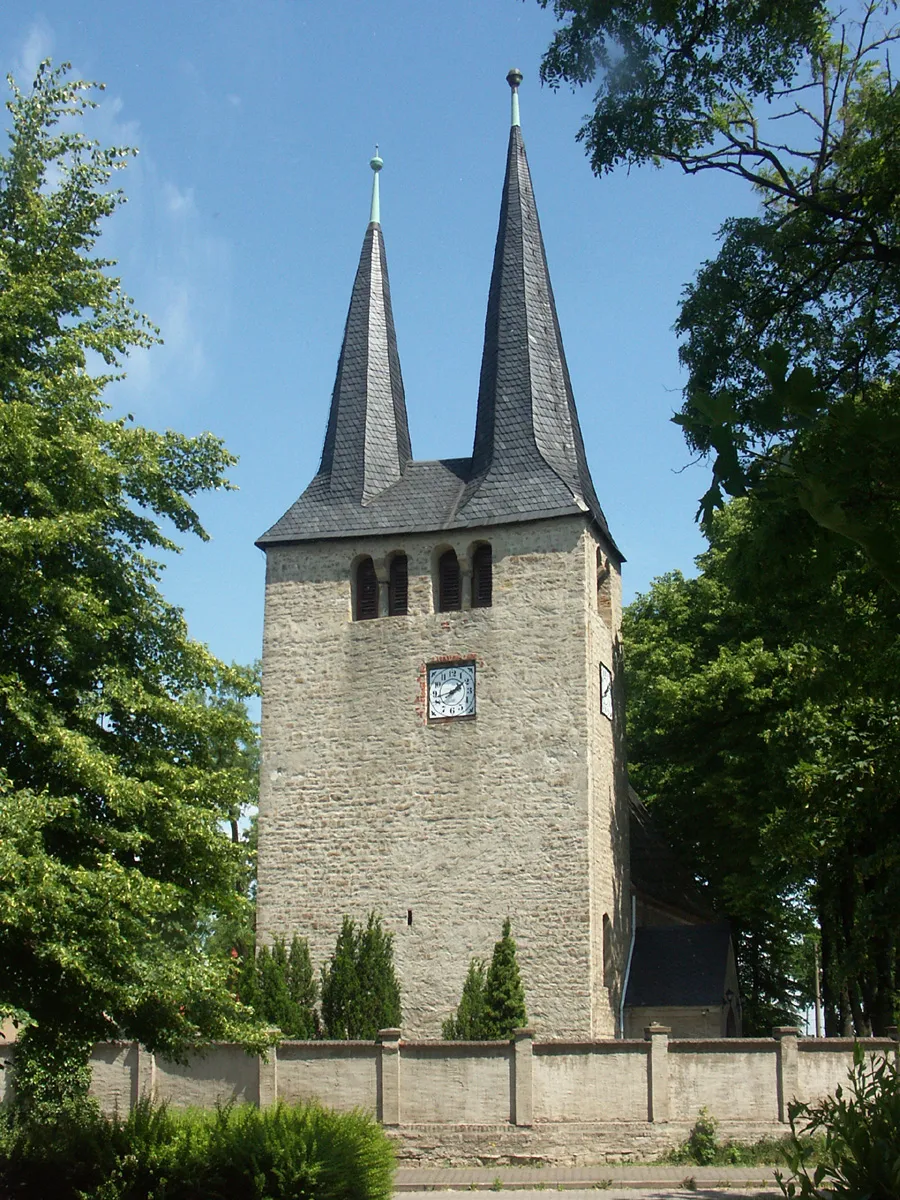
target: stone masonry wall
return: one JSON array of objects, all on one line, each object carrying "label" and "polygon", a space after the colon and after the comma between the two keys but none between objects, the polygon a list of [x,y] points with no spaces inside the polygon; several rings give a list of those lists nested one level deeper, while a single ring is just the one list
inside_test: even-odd
[{"label": "stone masonry wall", "polygon": [[[510,1043],[454,1043],[403,1041],[396,1030],[383,1031],[378,1042],[293,1042],[281,1044],[265,1061],[247,1055],[239,1046],[218,1045],[186,1067],[165,1062],[131,1043],[103,1044],[95,1048],[93,1091],[105,1112],[123,1114],[143,1094],[178,1105],[207,1106],[230,1100],[264,1105],[315,1098],[337,1109],[367,1108],[393,1133],[402,1162],[459,1165],[550,1162],[563,1165],[652,1157],[683,1140],[704,1105],[720,1123],[720,1136],[745,1140],[787,1133],[787,1106],[793,1098],[814,1102],[845,1082],[854,1056],[852,1039],[800,1039],[796,1029],[778,1029],[772,1039],[669,1040],[664,1026],[650,1026],[641,1040],[578,1042],[534,1042],[530,1031],[522,1030]],[[896,1031],[891,1039],[865,1039],[866,1052],[900,1055]],[[10,1070],[0,1070],[0,1101],[9,1086]],[[1,1047],[0,1066],[7,1065],[14,1048]]]},{"label": "stone masonry wall", "polygon": [[[435,1037],[457,1002],[471,956],[489,957],[505,916],[512,917],[530,1017],[552,1036],[613,1036],[628,940],[627,811],[621,743],[621,683],[617,676],[614,721],[600,715],[599,663],[615,670],[620,602],[618,571],[613,562],[609,612],[598,613],[595,538],[585,517],[564,518],[444,534],[350,539],[269,548],[263,665],[262,756],[259,833],[258,929],[261,939],[306,935],[317,966],[331,954],[344,913],[359,921],[375,910],[393,936],[405,1028],[413,1036]],[[472,549],[483,540],[493,548],[493,607],[434,612],[435,565],[439,554],[452,545],[460,558],[467,596]],[[400,549],[409,557],[409,615],[351,621],[351,579],[359,558],[371,554],[382,583],[383,613],[389,556]],[[455,659],[477,663],[477,716],[431,725],[426,718],[426,665]],[[613,946],[610,990],[602,982],[602,914],[610,916]]]}]

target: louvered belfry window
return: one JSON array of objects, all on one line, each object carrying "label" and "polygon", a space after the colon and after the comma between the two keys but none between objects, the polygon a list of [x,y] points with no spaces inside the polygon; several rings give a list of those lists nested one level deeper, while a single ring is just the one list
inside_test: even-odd
[{"label": "louvered belfry window", "polygon": [[488,544],[483,544],[477,547],[473,555],[472,607],[492,607],[492,547]]},{"label": "louvered belfry window", "polygon": [[356,586],[356,620],[362,620],[375,619],[378,615],[378,583],[374,566],[372,559],[367,557],[362,560],[357,567]]},{"label": "louvered belfry window", "polygon": [[408,563],[407,556],[401,553],[396,555],[391,559],[389,577],[389,615],[408,615]]},{"label": "louvered belfry window", "polygon": [[447,550],[440,558],[438,566],[439,600],[439,611],[456,611],[461,609],[461,584],[460,571],[456,553],[452,550]]}]

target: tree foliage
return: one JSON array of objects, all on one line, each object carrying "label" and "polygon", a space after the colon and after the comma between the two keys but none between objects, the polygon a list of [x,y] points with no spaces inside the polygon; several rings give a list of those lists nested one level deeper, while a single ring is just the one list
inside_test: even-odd
[{"label": "tree foliage", "polygon": [[746,1030],[762,1034],[811,998],[802,940],[819,930],[822,946],[827,1033],[883,1033],[893,1019],[900,974],[896,913],[900,910],[900,714],[895,683],[900,662],[900,601],[884,581],[853,548],[823,547],[791,508],[749,498],[730,504],[709,523],[710,549],[699,558],[699,577],[665,576],[629,608],[623,625],[629,693],[628,725],[633,779],[715,900],[735,921]]},{"label": "tree foliage", "polygon": [[326,1038],[373,1040],[381,1028],[400,1028],[401,1017],[400,989],[394,972],[392,935],[383,929],[381,918],[370,912],[366,926],[358,925],[348,916],[344,917],[334,952],[329,962],[322,967],[321,996],[321,1015]]},{"label": "tree foliage", "polygon": [[504,921],[500,938],[495,944],[490,965],[477,957],[471,961],[464,984],[460,1002],[455,1014],[443,1022],[442,1035],[447,1040],[501,1040],[511,1038],[515,1030],[527,1026],[525,997],[518,964],[516,944],[511,934],[511,923],[508,917]]},{"label": "tree foliage", "polygon": [[896,5],[868,0],[855,11],[830,11],[820,2],[647,5],[636,0],[554,0],[555,13],[564,21],[543,61],[544,79],[584,84],[600,76],[595,109],[581,132],[597,173],[624,164],[670,161],[689,173],[722,170],[749,183],[763,202],[762,215],[725,222],[720,252],[688,289],[677,324],[688,378],[680,422],[692,448],[712,458],[713,480],[700,505],[704,520],[728,496],[753,492],[782,504],[788,501],[830,533],[857,545],[895,588],[900,588],[900,397],[897,371],[900,348],[900,92],[891,72],[889,51],[900,35],[892,18]]},{"label": "tree foliage", "polygon": [[485,991],[487,964],[483,959],[473,958],[470,963],[464,983],[459,1004],[455,1012],[442,1023],[442,1038],[449,1041],[470,1041],[481,1040],[486,1037],[485,1002]]},{"label": "tree foliage", "polygon": [[[823,1195],[833,1196],[837,1200],[854,1200],[864,1196],[876,1200],[890,1200],[900,1194],[900,1070],[895,1056],[877,1055],[868,1058],[858,1043],[854,1048],[854,1064],[847,1084],[812,1106],[795,1100],[789,1106],[791,1135],[786,1154],[787,1164],[793,1178],[786,1181],[777,1173],[778,1184],[787,1200],[816,1200]],[[814,1169],[809,1168],[804,1142],[811,1135],[824,1138],[824,1152]]]},{"label": "tree foliage", "polygon": [[[163,527],[207,538],[191,501],[201,492],[224,487],[232,459],[217,437],[159,433],[110,416],[103,394],[132,348],[150,346],[156,336],[95,247],[103,224],[124,198],[109,182],[134,151],[92,143],[78,124],[93,102],[91,86],[44,62],[27,94],[11,82],[9,151],[0,158],[0,553],[4,569],[0,597],[0,1005],[31,1023],[17,1054],[24,1082],[28,1057],[81,1056],[91,1040],[127,1036],[175,1057],[208,1038],[243,1040],[257,1030],[225,987],[226,965],[204,953],[200,936],[211,912],[228,913],[238,904],[239,857],[219,828],[247,797],[247,776],[234,751],[254,737],[242,700],[254,690],[246,671],[226,666],[188,636],[182,613],[161,597],[154,555],[178,548]],[[238,702],[227,705],[206,702],[225,688]]]},{"label": "tree foliage", "polygon": [[289,949],[283,939],[276,939],[271,946],[264,945],[254,955],[252,942],[237,966],[235,981],[238,996],[242,1003],[252,1008],[257,1019],[278,1030],[284,1038],[306,1040],[320,1036],[320,1021],[315,1007],[318,996],[318,986],[312,967],[307,940],[295,935]]}]

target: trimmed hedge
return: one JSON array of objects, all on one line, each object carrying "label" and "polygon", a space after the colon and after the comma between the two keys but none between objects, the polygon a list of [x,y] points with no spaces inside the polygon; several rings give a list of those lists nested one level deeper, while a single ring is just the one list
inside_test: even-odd
[{"label": "trimmed hedge", "polygon": [[228,1105],[212,1111],[180,1110],[141,1101],[125,1121],[105,1118],[89,1107],[81,1118],[51,1127],[15,1127],[9,1119],[0,1133],[0,1200],[151,1200],[391,1200],[395,1158],[390,1143],[374,1119],[364,1112],[338,1113],[314,1103],[300,1106],[276,1105],[263,1111],[249,1105]]}]

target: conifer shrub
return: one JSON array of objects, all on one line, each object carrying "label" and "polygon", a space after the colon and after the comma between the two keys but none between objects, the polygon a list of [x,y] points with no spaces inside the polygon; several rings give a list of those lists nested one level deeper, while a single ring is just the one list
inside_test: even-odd
[{"label": "conifer shrub", "polygon": [[320,1022],[315,1006],[318,996],[318,990],[306,939],[294,935],[289,951],[283,939],[276,939],[271,946],[263,945],[254,956],[252,945],[241,959],[235,973],[234,986],[240,1001],[253,1009],[255,1015],[271,1027],[277,1028],[285,1038],[307,1040],[320,1036]]},{"label": "conifer shrub", "polygon": [[517,959],[516,944],[511,935],[511,923],[508,916],[504,921],[500,940],[495,944],[485,983],[484,1004],[484,1018],[487,1037],[499,1039],[511,1038],[516,1029],[527,1025],[524,989],[522,983]]},{"label": "conifer shrub", "polygon": [[511,922],[507,916],[503,924],[501,938],[495,944],[490,965],[486,967],[484,961],[476,958],[471,961],[456,1013],[442,1024],[442,1035],[445,1040],[504,1040],[512,1037],[515,1030],[527,1024],[524,990],[517,960],[516,944],[511,935]]},{"label": "conifer shrub", "polygon": [[486,1037],[484,1030],[485,996],[485,988],[487,965],[482,959],[472,958],[462,990],[460,1002],[456,1012],[442,1024],[442,1036],[444,1040],[454,1041],[458,1040],[467,1041],[480,1040]]},{"label": "conifer shrub", "polygon": [[374,913],[370,913],[365,927],[359,926],[348,916],[344,916],[334,952],[328,964],[323,966],[321,988],[321,1015],[326,1038],[373,1040],[380,1029],[400,1027],[401,1021],[400,991],[393,965],[393,936],[382,928],[381,918]]},{"label": "conifer shrub", "polygon": [[179,1112],[144,1101],[125,1120],[107,1119],[95,1112],[90,1118],[46,1128],[15,1126],[8,1118],[0,1135],[0,1195],[30,1200],[85,1200],[246,1200],[387,1200],[391,1196],[394,1164],[392,1146],[373,1118],[361,1112],[337,1113],[315,1104],[295,1106],[278,1105],[262,1111],[248,1105],[226,1105],[212,1112]]}]

